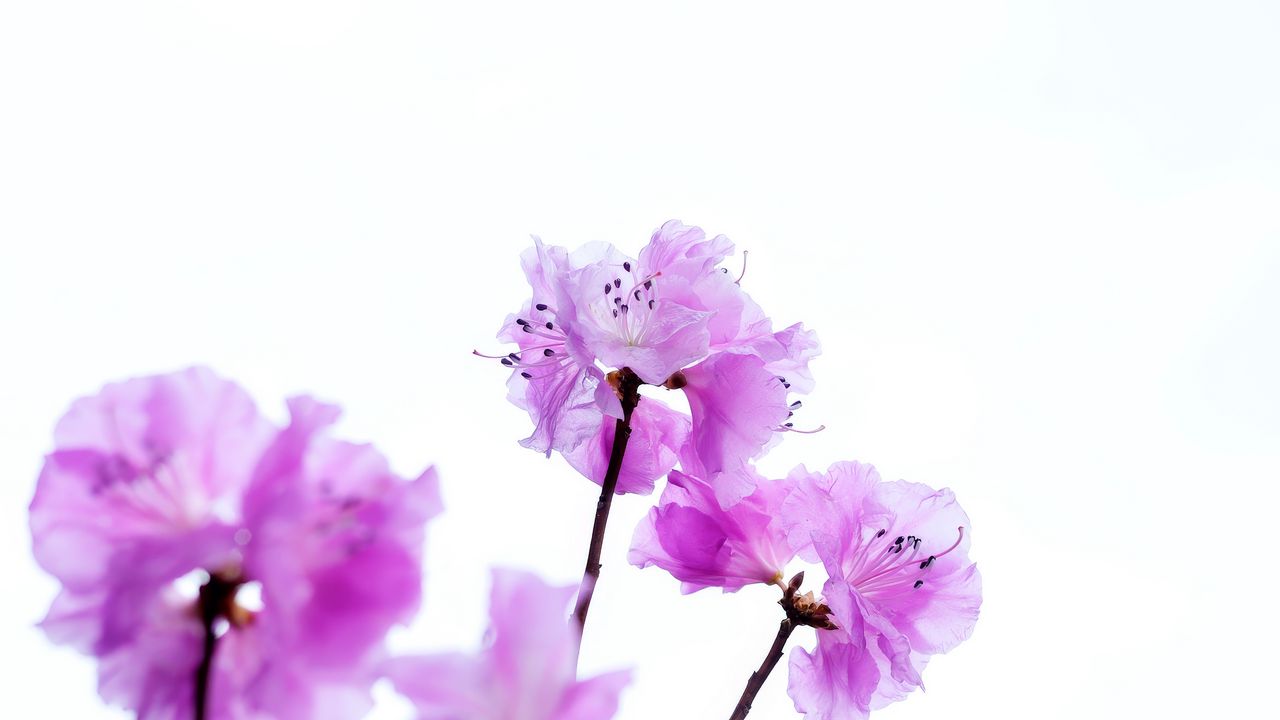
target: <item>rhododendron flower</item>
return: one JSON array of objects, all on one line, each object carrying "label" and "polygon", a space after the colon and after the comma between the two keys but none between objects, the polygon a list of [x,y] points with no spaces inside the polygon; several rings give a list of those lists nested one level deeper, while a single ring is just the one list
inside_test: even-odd
[{"label": "rhododendron flower", "polygon": [[682,582],[682,591],[687,593],[708,587],[722,587],[727,593],[752,583],[775,583],[781,579],[783,568],[795,556],[778,516],[790,486],[787,482],[766,480],[753,473],[747,477],[752,487],[744,499],[726,510],[720,506],[712,483],[674,470],[670,475],[659,502],[637,526],[628,558],[637,567],[659,566]]},{"label": "rhododendron flower", "polygon": [[[574,467],[599,483],[607,466],[615,418],[624,417],[618,394],[606,378],[608,372],[627,368],[646,384],[682,388],[689,394],[692,414],[690,430],[675,425],[661,410],[632,418],[634,436],[650,444],[624,454],[623,474],[631,479],[618,485],[618,492],[648,492],[656,478],[671,470],[681,456],[697,458],[697,466],[685,469],[705,475],[737,470],[764,451],[776,432],[790,429],[788,392],[808,392],[813,385],[807,362],[819,352],[815,335],[798,324],[775,334],[770,320],[720,264],[734,249],[723,235],[708,240],[702,230],[673,220],[660,227],[635,259],[604,243],[592,243],[572,252],[536,241],[521,260],[534,294],[518,314],[509,317],[498,338],[518,345],[520,350],[498,359],[512,369],[508,398],[529,413],[536,428],[521,444],[549,455],[553,450],[569,456]],[[724,503],[736,502],[747,484],[739,482],[721,496]],[[645,429],[652,422],[666,423],[661,429]],[[691,437],[693,453],[681,453]],[[660,402],[646,397],[641,406]]]},{"label": "rhododendron flower", "polygon": [[396,658],[388,661],[386,672],[398,690],[416,706],[418,720],[610,720],[617,711],[618,697],[631,678],[626,670],[579,681],[575,674],[579,630],[568,622],[568,607],[575,588],[549,586],[531,574],[509,570],[494,570],[490,609],[491,624],[486,645],[477,656],[458,653]]},{"label": "rhododendron flower", "polygon": [[901,699],[922,684],[920,674],[931,655],[948,652],[971,634],[981,605],[981,581],[975,564],[968,561],[968,519],[949,490],[936,491],[924,485],[902,481],[884,483],[871,465],[848,462],[835,464],[825,473],[808,473],[801,467],[790,476],[796,487],[783,503],[782,517],[793,545],[802,555],[819,559],[830,575],[821,595],[836,629],[819,631],[815,650],[797,650],[791,655],[789,692],[797,709],[810,720],[837,720],[867,717],[869,711]]},{"label": "rhododendron flower", "polygon": [[303,397],[289,401],[292,423],[280,430],[259,416],[249,396],[234,384],[200,368],[108,385],[97,395],[76,401],[56,427],[54,451],[46,458],[30,513],[35,559],[64,586],[41,626],[51,638],[99,658],[101,695],[110,702],[134,710],[142,720],[177,720],[194,717],[197,677],[204,652],[206,622],[217,637],[208,678],[207,717],[222,720],[268,717],[286,719],[351,718],[367,711],[387,629],[411,619],[419,605],[424,522],[440,511],[436,476],[430,470],[411,482],[395,476],[375,448],[330,439],[321,432],[338,417],[338,408]]}]

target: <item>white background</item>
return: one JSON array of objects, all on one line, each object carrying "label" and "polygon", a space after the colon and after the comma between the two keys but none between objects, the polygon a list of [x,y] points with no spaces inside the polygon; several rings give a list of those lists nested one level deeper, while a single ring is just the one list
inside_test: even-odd
[{"label": "white background", "polygon": [[[565,467],[516,446],[529,421],[506,401],[501,368],[472,357],[527,294],[516,258],[531,232],[565,246],[603,238],[636,252],[657,224],[676,216],[751,250],[744,286],[784,325],[801,319],[820,332],[826,350],[801,419],[829,430],[790,438],[762,462],[767,473],[852,458],[876,463],[884,474],[954,488],[973,520],[974,554],[985,576],[986,600],[974,638],[927,669],[927,691],[876,715],[885,718],[1263,717],[1275,711],[1275,514],[1280,476],[1280,216],[1279,10],[1272,2],[888,0],[835,3],[508,3],[9,0],[0,5],[0,667],[5,718],[109,718],[96,699],[92,662],[46,642],[34,627],[57,588],[30,560],[25,511],[53,424],[70,401],[110,380],[204,363],[248,386],[263,409],[279,419],[285,395],[307,390],[346,406],[341,434],[378,443],[405,474],[434,462],[441,470],[449,512],[431,527],[427,605],[419,623],[394,638],[398,648],[474,646],[482,630],[488,565],[528,566],[561,583],[577,581],[596,490]],[[630,531],[651,500],[627,496],[617,501],[583,658],[589,669],[636,667],[621,719],[725,717],[772,637],[779,614],[769,588],[681,597],[668,575],[624,564]],[[752,718],[792,718],[783,669],[768,682]],[[377,718],[407,716],[384,692]]]}]

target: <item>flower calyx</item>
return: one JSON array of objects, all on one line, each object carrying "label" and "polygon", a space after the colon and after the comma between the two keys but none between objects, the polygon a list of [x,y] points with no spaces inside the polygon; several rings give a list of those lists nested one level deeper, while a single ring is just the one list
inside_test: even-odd
[{"label": "flower calyx", "polygon": [[803,571],[793,577],[783,591],[783,596],[778,602],[783,608],[788,620],[794,625],[804,625],[818,629],[833,630],[838,628],[830,618],[831,609],[825,604],[816,599],[812,591],[802,594],[798,594],[798,590],[804,579]]}]

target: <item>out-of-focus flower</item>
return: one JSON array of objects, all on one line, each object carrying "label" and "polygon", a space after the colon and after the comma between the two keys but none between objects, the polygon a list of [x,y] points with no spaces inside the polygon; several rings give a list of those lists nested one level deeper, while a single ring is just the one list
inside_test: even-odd
[{"label": "out-of-focus flower", "polygon": [[791,656],[789,692],[797,709],[810,720],[837,720],[867,717],[869,712],[903,698],[922,683],[920,675],[931,655],[947,652],[971,635],[981,605],[981,580],[975,564],[968,561],[968,519],[950,491],[902,481],[884,483],[871,465],[848,462],[835,464],[825,473],[808,473],[801,467],[790,476],[796,486],[783,503],[782,517],[793,547],[804,557],[821,561],[829,575],[822,598],[837,629],[819,629],[816,650],[797,649]]},{"label": "out-of-focus flower", "polygon": [[580,681],[576,679],[578,628],[568,622],[568,607],[575,588],[549,586],[531,574],[509,570],[498,570],[493,573],[490,613],[491,623],[485,647],[476,655],[456,653],[395,658],[387,662],[386,673],[397,689],[416,706],[418,720],[610,720],[617,711],[619,695],[630,679],[629,671],[619,671]]},{"label": "out-of-focus flower", "polygon": [[[509,317],[498,338],[518,345],[519,350],[497,359],[512,369],[508,398],[529,413],[535,428],[521,444],[549,455],[554,450],[566,455],[577,469],[597,482],[603,480],[615,419],[624,416],[618,394],[606,379],[607,372],[627,368],[646,384],[687,390],[692,413],[690,429],[678,428],[662,410],[639,415],[631,420],[640,437],[655,443],[624,456],[623,473],[630,481],[618,484],[618,492],[646,492],[683,457],[696,458],[696,466],[684,469],[707,476],[725,472],[736,481],[721,496],[722,503],[736,502],[747,485],[736,473],[765,450],[777,432],[789,430],[787,393],[811,390],[808,361],[819,353],[816,337],[799,324],[775,333],[770,320],[720,263],[733,252],[733,244],[723,236],[708,239],[701,229],[672,220],[660,227],[635,259],[604,243],[592,243],[572,252],[539,241],[521,257],[533,294],[519,314]],[[660,402],[646,396],[640,406]]]},{"label": "out-of-focus flower", "polygon": [[788,482],[767,480],[754,474],[746,476],[753,487],[744,499],[727,509],[721,507],[712,483],[674,470],[670,475],[659,502],[637,526],[628,558],[631,563],[640,567],[659,566],[682,582],[682,591],[687,593],[708,587],[722,587],[726,592],[735,591],[748,584],[780,582],[785,565],[795,556],[778,516],[789,487]]},{"label": "out-of-focus flower", "polygon": [[419,604],[424,523],[441,510],[435,474],[430,470],[411,482],[395,476],[375,448],[334,440],[320,433],[338,417],[338,408],[303,397],[289,401],[292,423],[280,430],[261,418],[245,391],[203,368],[107,385],[99,394],[76,401],[57,426],[54,451],[46,459],[30,512],[35,559],[64,585],[42,625],[50,638],[96,656],[100,663],[100,693],[110,702],[132,709],[144,720],[179,720],[194,716],[197,668],[203,655],[205,618],[218,636],[209,677],[208,717],[223,720],[266,717],[291,719],[359,717],[371,704],[369,693],[388,628],[411,619]]}]

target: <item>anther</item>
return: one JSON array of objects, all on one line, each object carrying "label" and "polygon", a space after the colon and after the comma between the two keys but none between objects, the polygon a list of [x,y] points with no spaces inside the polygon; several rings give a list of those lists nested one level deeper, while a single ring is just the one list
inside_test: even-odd
[{"label": "anther", "polygon": [[535,305],[535,308],[539,311],[543,311],[547,310],[548,306],[548,305],[540,303]]},{"label": "anther", "polygon": [[542,352],[544,352],[544,356],[549,357],[554,356],[555,354],[554,350],[550,349],[551,348],[547,348]]},{"label": "anther", "polygon": [[647,289],[651,289],[652,285],[652,280],[646,280],[643,284],[644,288]]},{"label": "anther", "polygon": [[521,371],[521,376],[526,379],[530,379],[533,377],[532,376],[529,372],[525,371]]},{"label": "anther", "polygon": [[621,282],[620,278],[615,278],[613,282],[613,286],[616,288],[620,288],[621,284]]},{"label": "anther", "polygon": [[554,329],[554,327],[553,322],[549,321],[548,320],[545,324],[546,329]]},{"label": "anther", "polygon": [[517,324],[521,326],[528,326],[529,322],[526,320],[522,318],[518,318],[516,321]]},{"label": "anther", "polygon": [[918,580],[914,583],[913,587],[917,589],[921,587],[924,583],[924,581],[922,580]]},{"label": "anther", "polygon": [[624,314],[627,313],[628,309],[628,305],[626,304],[622,304],[618,307]]},{"label": "anther", "polygon": [[504,365],[510,367],[512,367],[514,364],[510,359],[506,358],[502,358],[500,362]]},{"label": "anther", "polygon": [[797,400],[792,403],[789,407],[793,409],[797,409],[801,407],[802,407],[802,401]]},{"label": "anther", "polygon": [[642,299],[640,291],[638,289],[634,291],[634,297],[636,301],[640,301]]},{"label": "anther", "polygon": [[610,293],[613,287],[611,283],[606,283],[604,287],[604,292],[606,295]]},{"label": "anther", "polygon": [[878,538],[883,536],[887,533],[885,529],[880,529],[877,533],[875,537]]},{"label": "anther", "polygon": [[624,261],[623,266],[625,271],[630,272],[631,270],[631,266],[629,262],[630,261]]},{"label": "anther", "polygon": [[648,303],[648,307],[651,311],[653,309],[655,305],[655,301],[653,300],[649,300]]},{"label": "anther", "polygon": [[905,537],[901,536],[898,536],[894,542],[896,543],[894,544],[901,544],[905,541]]}]

